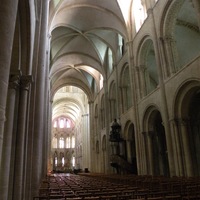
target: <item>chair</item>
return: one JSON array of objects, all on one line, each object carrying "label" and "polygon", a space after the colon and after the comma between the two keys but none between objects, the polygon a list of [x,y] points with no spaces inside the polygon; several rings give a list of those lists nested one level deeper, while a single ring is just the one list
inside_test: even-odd
[{"label": "chair", "polygon": [[165,196],[165,200],[181,200],[183,198],[179,195],[175,195],[171,196]]},{"label": "chair", "polygon": [[131,200],[145,200],[145,198],[135,198],[133,199],[128,199]]},{"label": "chair", "polygon": [[49,198],[49,200],[53,200],[57,199],[61,200],[65,200],[65,197],[62,195],[50,195]]},{"label": "chair", "polygon": [[115,199],[113,200],[117,199],[117,196],[115,195],[104,195],[106,196],[101,196],[101,200],[112,200]]},{"label": "chair", "polygon": [[118,200],[129,200],[130,199],[132,195],[130,194],[120,194],[122,195],[118,195]]},{"label": "chair", "polygon": [[38,197],[33,197],[33,200],[48,200],[50,199],[46,196],[47,197],[43,196],[36,196]]},{"label": "chair", "polygon": [[101,198],[98,196],[94,197],[84,197],[84,200],[99,200]]}]

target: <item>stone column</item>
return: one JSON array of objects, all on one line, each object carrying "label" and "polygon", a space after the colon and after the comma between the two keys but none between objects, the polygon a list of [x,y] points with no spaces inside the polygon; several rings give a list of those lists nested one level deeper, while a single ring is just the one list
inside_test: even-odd
[{"label": "stone column", "polygon": [[191,153],[190,145],[189,140],[188,122],[188,120],[186,119],[181,119],[177,122],[179,123],[181,133],[180,133],[182,137],[183,150],[184,154],[184,165],[186,169],[186,171],[185,175],[189,176],[189,177],[194,175],[193,172],[194,172],[193,167]]},{"label": "stone column", "polygon": [[[45,74],[45,80],[44,78],[45,83],[45,87],[46,89],[44,94],[45,96],[44,101],[45,101],[44,105],[48,105],[44,107],[44,127],[43,150],[43,161],[44,159],[43,166],[43,174],[47,174],[48,164],[48,153],[50,150],[50,144],[49,146],[51,139],[51,131],[49,123],[51,124],[52,122],[51,117],[49,111],[50,90],[49,71],[49,67],[46,67]],[[46,66],[49,66],[50,54],[50,42],[51,36],[50,38],[48,34],[47,36],[47,40],[46,55]],[[65,142],[64,140],[64,144],[65,146]]]},{"label": "stone column", "polygon": [[89,103],[89,138],[88,138],[90,142],[89,143],[89,147],[90,145],[89,150],[90,154],[89,163],[90,164],[89,168],[92,168],[89,170],[93,170],[95,167],[94,163],[90,161],[92,161],[96,159],[94,158],[95,152],[95,140],[94,142],[95,132],[94,128],[95,120],[94,106],[94,102],[92,101],[87,102]]},{"label": "stone column", "polygon": [[[119,108],[119,95],[120,97],[119,88],[119,82],[118,69],[116,63],[114,66],[115,72],[115,76],[116,80],[115,78],[116,82],[115,80],[116,94],[114,91],[115,97],[115,102],[116,100],[115,104],[116,102],[115,107],[115,112],[116,118],[121,115]],[[108,90],[107,90],[107,91],[111,92]]]},{"label": "stone column", "polygon": [[37,42],[39,42],[39,46],[37,51],[35,52],[37,60],[37,63],[35,63],[35,68],[37,72],[35,76],[35,92],[33,98],[34,96],[35,103],[34,101],[35,106],[34,115],[34,128],[33,139],[32,146],[33,144],[32,155],[32,161],[31,188],[32,196],[36,196],[38,195],[38,191],[41,180],[44,175],[43,172],[43,164],[42,166],[44,151],[43,147],[44,131],[45,133],[44,126],[44,120],[46,108],[44,108],[49,106],[46,103],[44,95],[47,88],[45,83],[46,79],[46,68],[48,68],[47,64],[46,63],[46,48],[48,33],[47,35],[48,14],[48,10],[49,4],[48,0],[38,1],[41,12],[41,13],[37,14],[39,15],[38,25],[37,23],[37,28],[40,28],[40,32],[39,30],[40,35],[38,35]]},{"label": "stone column", "polygon": [[148,171],[150,172],[150,175],[154,175],[154,166],[153,151],[153,146],[152,142],[153,136],[154,133],[151,131],[149,131],[148,134],[148,150],[149,154],[148,152],[149,162],[149,167]]},{"label": "stone column", "polygon": [[170,171],[170,176],[174,176],[175,171],[174,160],[174,155],[172,141],[170,129],[169,118],[168,104],[166,95],[165,86],[163,75],[163,72],[161,66],[161,56],[160,47],[158,41],[159,41],[158,39],[157,26],[155,21],[154,16],[153,10],[149,11],[151,12],[150,17],[152,17],[152,23],[153,21],[151,32],[152,30],[153,36],[153,41],[155,52],[156,61],[157,67],[158,76],[159,80],[160,92],[160,100],[162,103],[162,114],[163,112],[162,119],[164,124],[166,137],[166,141],[168,154],[169,167]]},{"label": "stone column", "polygon": [[24,181],[25,169],[25,145],[26,135],[27,115],[27,108],[28,96],[29,86],[32,80],[32,76],[22,76],[20,82],[20,90],[19,103],[18,116],[18,120],[17,135],[16,140],[15,159],[15,165],[14,184],[14,197],[17,199],[21,200],[23,197],[23,188],[25,180]]},{"label": "stone column", "polygon": [[9,184],[10,171],[12,146],[13,134],[14,119],[16,100],[16,93],[19,86],[19,75],[15,74],[17,75],[11,75],[9,83],[8,95],[7,100],[7,104],[6,115],[9,120],[6,121],[5,126],[5,131],[6,133],[4,137],[3,145],[3,149],[2,160],[0,168],[0,199],[8,200]]},{"label": "stone column", "polygon": [[175,169],[177,177],[178,176],[184,176],[183,161],[182,157],[183,157],[181,150],[181,145],[180,136],[178,128],[178,121],[175,119],[170,121],[171,129],[172,134],[173,132],[172,138],[174,149],[175,149],[174,152],[175,156],[174,154],[175,168],[177,169]]},{"label": "stone column", "polygon": [[0,103],[0,162],[1,164],[2,149],[3,145],[3,141],[4,125],[6,118],[5,118],[7,94],[9,81],[10,66],[11,62],[12,50],[13,42],[15,27],[18,5],[18,0],[15,1],[11,0],[3,0],[1,1],[0,10],[1,15],[0,20],[0,47],[1,45],[0,52]]},{"label": "stone column", "polygon": [[149,165],[150,161],[149,163],[149,158],[148,151],[149,153],[148,144],[147,132],[142,132],[142,133],[144,140],[143,139],[144,143],[143,142],[144,146],[142,150],[143,151],[143,155],[145,156],[142,157],[143,169],[143,174],[150,174],[150,169]]},{"label": "stone column", "polygon": [[143,93],[142,90],[143,87],[141,87],[140,76],[140,68],[137,66],[135,66],[135,70],[134,68],[135,72],[136,84],[135,82],[136,86],[137,96],[136,94],[137,99],[140,99],[141,98]]},{"label": "stone column", "polygon": [[119,113],[123,113],[123,87],[119,86]]}]

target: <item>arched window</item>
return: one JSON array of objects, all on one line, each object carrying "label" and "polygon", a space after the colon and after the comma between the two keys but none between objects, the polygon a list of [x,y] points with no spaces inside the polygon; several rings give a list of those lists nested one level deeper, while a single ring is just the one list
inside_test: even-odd
[{"label": "arched window", "polygon": [[54,123],[53,127],[56,128],[57,128],[57,120],[55,120]]},{"label": "arched window", "polygon": [[75,138],[76,137],[72,136],[72,148],[75,148]]},{"label": "arched window", "polygon": [[62,167],[64,167],[65,162],[64,155],[62,158]]},{"label": "arched window", "polygon": [[108,52],[108,63],[109,75],[113,70],[113,54],[111,49],[109,47]]},{"label": "arched window", "polygon": [[66,148],[70,148],[70,137],[67,137],[66,140]]},{"label": "arched window", "polygon": [[151,92],[156,89],[159,84],[159,78],[157,70],[158,69],[156,59],[153,42],[151,39],[147,38],[142,46],[140,60],[140,72],[143,79],[140,80],[140,85],[143,87],[139,90],[141,91],[141,96],[143,97],[145,96]]},{"label": "arched window", "polygon": [[66,127],[69,128],[71,127],[71,121],[67,119],[66,122]]},{"label": "arched window", "polygon": [[119,59],[122,57],[123,53],[123,45],[124,41],[123,43],[123,37],[122,36],[118,34],[118,49],[119,55]]},{"label": "arched window", "polygon": [[132,103],[131,92],[130,79],[130,75],[128,66],[126,66],[122,74],[122,88],[121,86],[122,90],[121,88],[122,95],[122,99],[123,111],[125,111],[131,107]]},{"label": "arched window", "polygon": [[64,128],[64,119],[62,117],[60,120],[59,126],[60,128]]},{"label": "arched window", "polygon": [[103,87],[103,77],[100,73],[100,91]]},{"label": "arched window", "polygon": [[73,155],[72,160],[72,166],[75,167],[75,157]]},{"label": "arched window", "polygon": [[135,19],[136,31],[138,31],[142,25],[147,16],[146,13],[145,7],[143,6],[141,0],[135,0],[134,3],[133,7],[134,9],[134,13],[135,17],[134,15]]},{"label": "arched window", "polygon": [[59,158],[55,157],[55,166],[59,165],[58,164],[58,159]]},{"label": "arched window", "polygon": [[60,148],[64,148],[64,138],[62,136],[59,140],[59,146]]}]

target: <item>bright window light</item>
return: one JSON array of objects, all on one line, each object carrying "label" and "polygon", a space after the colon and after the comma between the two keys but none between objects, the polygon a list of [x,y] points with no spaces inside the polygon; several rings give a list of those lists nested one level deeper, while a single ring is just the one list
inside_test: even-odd
[{"label": "bright window light", "polygon": [[61,137],[59,141],[59,146],[60,148],[64,148],[64,138]]},{"label": "bright window light", "polygon": [[64,119],[60,119],[60,128],[64,128]]},{"label": "bright window light", "polygon": [[145,9],[144,8],[141,2],[141,0],[135,0],[134,3],[134,7],[133,5],[134,11],[135,21],[136,27],[136,31],[138,31],[142,25],[146,17]]},{"label": "bright window light", "polygon": [[72,140],[72,148],[75,148],[75,137],[73,135]]},{"label": "bright window light", "polygon": [[70,148],[70,137],[67,137],[66,140],[66,148]]},{"label": "bright window light", "polygon": [[103,87],[103,77],[100,73],[100,91]]},{"label": "bright window light", "polygon": [[66,123],[67,128],[70,128],[71,126],[71,124],[69,120],[67,120]]},{"label": "bright window light", "polygon": [[72,166],[75,167],[75,157],[73,155],[72,160]]},{"label": "bright window light", "polygon": [[64,161],[65,161],[64,157],[62,157],[62,166],[64,166]]},{"label": "bright window light", "polygon": [[57,128],[57,121],[54,121],[54,126],[52,127]]},{"label": "bright window light", "polygon": [[57,166],[58,162],[57,157],[55,157],[55,166]]}]

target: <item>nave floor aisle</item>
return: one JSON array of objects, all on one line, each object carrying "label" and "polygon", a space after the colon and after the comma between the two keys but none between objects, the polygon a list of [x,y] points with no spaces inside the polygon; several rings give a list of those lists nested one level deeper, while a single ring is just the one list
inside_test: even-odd
[{"label": "nave floor aisle", "polygon": [[81,200],[79,199],[88,200],[113,200],[111,199],[120,200],[132,200],[134,199],[147,200],[200,200],[200,178],[198,177],[191,178],[177,177],[169,178],[161,176],[155,176],[157,177],[149,176],[123,175],[109,175],[89,173],[81,173],[77,175],[73,174],[50,174],[42,181],[41,186],[39,192],[39,196],[33,198],[36,200]]}]

